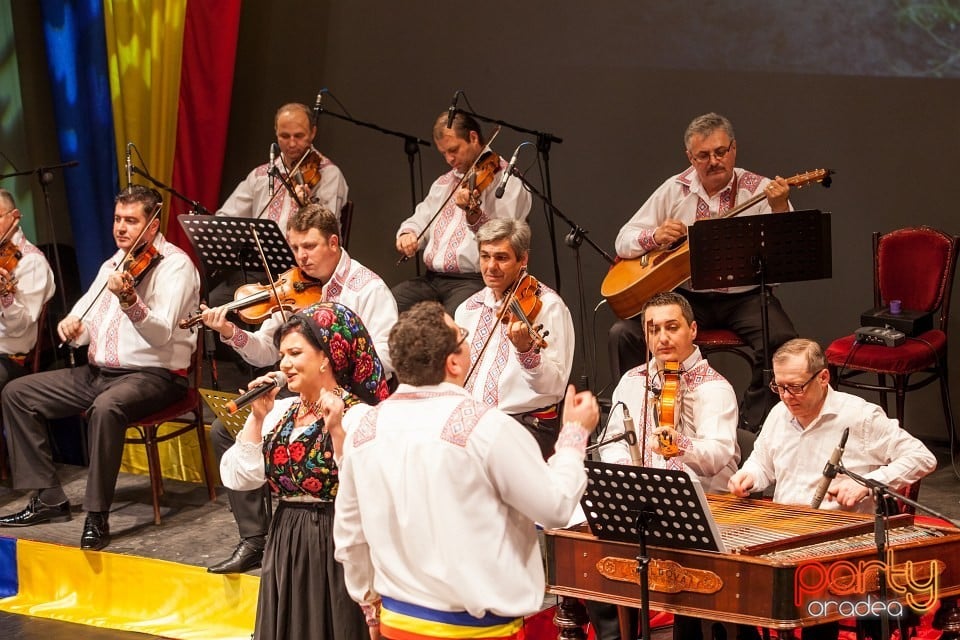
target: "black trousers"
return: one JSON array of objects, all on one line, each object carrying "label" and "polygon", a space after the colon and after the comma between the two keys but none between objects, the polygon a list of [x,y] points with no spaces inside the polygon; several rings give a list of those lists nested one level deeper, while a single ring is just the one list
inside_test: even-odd
[{"label": "black trousers", "polygon": [[[240,539],[246,539],[266,536],[269,526],[269,522],[265,499],[268,490],[265,484],[263,488],[247,491],[225,489],[232,512],[237,523]],[[226,428],[220,420],[216,418],[211,425],[211,441],[218,464],[223,455],[235,442],[235,438]]]},{"label": "black trousers", "polygon": [[[735,294],[697,292],[676,290],[690,302],[698,327],[704,329],[729,329],[742,338],[754,352],[751,381],[741,400],[740,409],[740,426],[755,433],[759,430],[767,413],[778,400],[769,390],[764,379],[763,338],[761,314],[761,297],[758,291]],[[644,362],[646,348],[643,328],[639,316],[626,320],[620,320],[611,327],[608,336],[608,348],[611,370],[615,380],[634,367]],[[778,299],[768,291],[769,355],[784,343],[797,336],[797,332]]]},{"label": "black trousers", "polygon": [[392,288],[392,292],[396,300],[399,313],[405,311],[418,302],[426,300],[433,300],[442,303],[450,317],[455,315],[457,307],[475,293],[485,287],[480,273],[448,274],[429,271],[424,275],[399,283]]},{"label": "black trousers", "polygon": [[2,393],[2,406],[9,448],[9,456],[14,489],[42,489],[60,486],[51,452],[47,421],[86,413],[89,453],[89,463],[83,508],[88,511],[108,511],[112,503],[122,458],[126,428],[131,423],[182,399],[186,394],[187,380],[162,369],[134,370],[106,370],[85,365],[74,368],[62,369],[23,376],[7,384]]}]

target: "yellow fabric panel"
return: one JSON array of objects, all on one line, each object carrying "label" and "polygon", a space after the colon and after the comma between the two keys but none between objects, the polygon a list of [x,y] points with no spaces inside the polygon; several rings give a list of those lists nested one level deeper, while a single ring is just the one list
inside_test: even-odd
[{"label": "yellow fabric panel", "polygon": [[17,559],[20,587],[19,594],[0,600],[0,610],[9,612],[113,629],[144,633],[184,640],[227,639],[248,640],[254,627],[259,580],[256,576],[210,574],[205,569],[166,561],[102,552],[86,552],[76,548],[20,539],[17,544]]},{"label": "yellow fabric panel", "polygon": [[[181,0],[103,0],[109,71],[120,184],[126,187],[125,156],[126,141],[134,142],[143,157],[143,164],[133,155],[134,162],[141,168],[147,167],[152,176],[164,184],[172,184],[181,70],[183,35],[187,3]],[[169,206],[164,206],[161,228],[165,229]],[[144,178],[135,176],[134,182],[145,185],[149,182]]]},{"label": "yellow fabric panel", "polygon": [[[158,444],[162,477],[189,482],[204,483],[202,472],[202,458],[198,442],[193,431],[189,431],[176,438]],[[123,472],[147,475],[149,472],[145,446],[140,444],[125,444],[121,467]],[[220,484],[218,469],[215,459],[207,462],[209,471],[213,476],[214,484]],[[161,425],[159,431],[160,436],[182,426],[184,423],[171,422]],[[210,425],[205,425],[204,433],[208,443],[208,451],[212,453],[213,449],[210,439]],[[129,428],[127,437],[140,437],[135,429]]]}]

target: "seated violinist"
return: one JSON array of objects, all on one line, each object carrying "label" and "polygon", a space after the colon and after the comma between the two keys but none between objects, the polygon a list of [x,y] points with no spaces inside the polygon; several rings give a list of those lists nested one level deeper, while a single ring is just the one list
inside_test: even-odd
[{"label": "seated violinist", "polygon": [[196,333],[178,327],[178,321],[199,303],[199,275],[190,257],[159,233],[162,200],[158,191],[139,185],[130,185],[117,196],[113,219],[113,233],[118,251],[102,265],[93,283],[57,327],[60,339],[74,345],[89,344],[88,364],[24,376],[9,383],[1,394],[14,488],[35,491],[24,510],[0,518],[0,526],[19,527],[71,519],[71,506],[57,477],[49,440],[47,420],[85,413],[89,444],[89,464],[83,506],[87,513],[80,544],[83,549],[100,550],[111,541],[108,518],[121,462],[126,426],[185,397],[188,385],[186,376],[196,344]]},{"label": "seated violinist", "polygon": [[[437,150],[452,169],[434,181],[425,199],[417,205],[412,215],[401,223],[396,235],[396,250],[409,259],[422,249],[426,274],[395,284],[393,292],[401,312],[424,300],[435,300],[442,304],[452,316],[459,305],[483,286],[478,273],[478,258],[473,240],[479,227],[491,219],[525,220],[531,207],[531,196],[519,180],[510,180],[501,198],[494,197],[500,173],[508,164],[503,158],[485,155],[488,144],[477,121],[466,113],[458,112],[452,117],[444,111],[436,120],[433,127],[433,136]],[[498,179],[476,180],[479,173],[476,169],[483,157],[483,163],[497,161],[492,170]],[[472,187],[469,178],[471,173],[475,179]],[[484,171],[490,178],[494,174]]]},{"label": "seated violinist", "polygon": [[552,455],[561,424],[558,403],[563,399],[571,371],[574,353],[575,333],[570,312],[559,295],[526,273],[532,232],[525,221],[506,218],[487,221],[476,233],[480,268],[485,287],[462,303],[456,310],[455,321],[467,333],[463,338],[469,342],[471,369],[464,386],[478,402],[509,414],[526,427],[536,440],[545,460]]},{"label": "seated violinist", "polygon": [[[352,258],[340,244],[339,217],[322,205],[309,204],[290,216],[287,228],[287,238],[299,267],[276,278],[295,278],[316,283],[295,296],[301,300],[297,308],[304,308],[316,302],[339,302],[354,311],[367,328],[377,353],[387,372],[392,372],[387,343],[390,330],[398,318],[397,305],[389,289],[379,276]],[[242,539],[229,558],[209,568],[214,573],[242,572],[258,566],[263,555],[268,519],[261,491],[226,491]],[[243,330],[227,317],[233,304],[211,308],[201,305],[201,318],[205,325],[219,332],[221,339],[255,367],[273,366],[280,357],[274,335],[285,321],[279,310],[270,314],[257,331]],[[234,438],[218,419],[211,426],[211,439],[218,459],[234,443]]]},{"label": "seated violinist", "polygon": [[45,255],[26,238],[19,225],[21,215],[10,192],[0,187],[0,267],[0,390],[9,381],[24,374],[25,355],[34,348],[37,337],[37,323],[44,304],[53,296],[55,289],[54,276]]},{"label": "seated violinist", "polygon": [[[694,343],[698,327],[691,306],[683,296],[674,292],[663,292],[655,295],[643,305],[640,317],[652,358],[645,364],[632,368],[622,377],[612,395],[612,407],[607,429],[601,439],[608,440],[624,432],[624,418],[628,411],[638,435],[639,459],[644,467],[682,470],[698,478],[707,492],[725,492],[728,479],[736,472],[739,454],[736,436],[738,413],[736,394],[729,382],[713,369]],[[615,606],[589,602],[588,609],[600,640],[611,640],[619,638]],[[599,448],[603,462],[631,464],[633,459],[627,444],[622,440]],[[681,640],[702,638],[699,620],[675,615],[674,638]]]}]

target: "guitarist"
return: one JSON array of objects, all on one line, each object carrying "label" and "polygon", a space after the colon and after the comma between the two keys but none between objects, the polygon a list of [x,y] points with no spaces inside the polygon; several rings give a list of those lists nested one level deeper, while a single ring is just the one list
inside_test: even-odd
[{"label": "guitarist", "polygon": [[[637,258],[652,250],[666,247],[687,234],[686,228],[698,220],[717,217],[762,192],[767,198],[740,215],[757,215],[790,210],[789,195],[790,187],[783,178],[769,179],[736,167],[737,145],[732,124],[727,118],[714,112],[696,117],[687,127],[684,140],[689,167],[679,174],[669,178],[655,191],[620,231],[616,240],[617,254],[622,258]],[[761,312],[756,287],[733,287],[723,290],[691,291],[687,282],[680,286],[702,328],[728,328],[737,333],[754,351],[752,380],[739,406],[741,427],[756,433],[774,400],[764,385]],[[642,361],[645,349],[643,330],[637,318],[615,322],[609,333],[608,347],[614,380]],[[771,352],[798,334],[776,297],[770,294],[768,307]]]}]

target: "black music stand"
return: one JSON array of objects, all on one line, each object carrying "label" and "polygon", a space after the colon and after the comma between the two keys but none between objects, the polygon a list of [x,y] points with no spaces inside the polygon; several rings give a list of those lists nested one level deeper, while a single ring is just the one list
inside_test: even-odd
[{"label": "black music stand", "polygon": [[759,285],[763,344],[764,383],[770,382],[769,330],[767,284],[822,279],[832,277],[831,235],[830,214],[815,209],[774,214],[701,220],[689,227],[691,274],[692,287],[696,290]]},{"label": "black music stand", "polygon": [[717,525],[709,509],[705,493],[699,480],[683,471],[642,467],[592,461],[584,462],[587,475],[587,487],[580,502],[591,530],[599,539],[626,542],[639,541],[638,570],[641,593],[641,635],[643,640],[650,640],[649,607],[649,560],[646,543],[649,536],[656,545],[671,548],[724,552],[725,548]]},{"label": "black music stand", "polygon": [[264,268],[251,228],[256,229],[271,274],[274,278],[294,267],[296,262],[287,242],[277,223],[272,220],[219,216],[196,215],[177,217],[186,234],[201,265],[205,279],[214,271],[232,272],[236,270],[262,272]]}]

